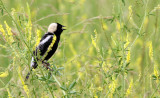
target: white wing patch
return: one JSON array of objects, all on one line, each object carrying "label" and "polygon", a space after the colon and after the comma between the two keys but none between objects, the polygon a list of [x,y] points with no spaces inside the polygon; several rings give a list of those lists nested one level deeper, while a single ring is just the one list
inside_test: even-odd
[{"label": "white wing patch", "polygon": [[34,57],[32,57],[31,63],[31,67],[35,66],[34,65]]},{"label": "white wing patch", "polygon": [[40,42],[40,45],[42,45],[48,41],[52,36],[47,36],[45,39]]}]

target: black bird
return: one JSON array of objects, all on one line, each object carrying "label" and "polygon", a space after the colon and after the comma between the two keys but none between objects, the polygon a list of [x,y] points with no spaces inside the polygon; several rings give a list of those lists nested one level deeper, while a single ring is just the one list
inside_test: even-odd
[{"label": "black bird", "polygon": [[[61,34],[65,29],[63,29],[64,26],[58,23],[51,23],[48,28],[48,32],[44,34],[40,41],[39,45],[37,46],[35,51],[33,51],[33,54],[31,62],[31,72],[34,67],[34,69],[37,68],[38,64],[37,62],[40,61],[44,64],[47,69],[49,69],[49,63],[46,62],[52,57],[52,56],[55,52],[57,50],[58,44],[59,43]],[[26,77],[26,81],[29,78],[30,72],[29,72]]]}]

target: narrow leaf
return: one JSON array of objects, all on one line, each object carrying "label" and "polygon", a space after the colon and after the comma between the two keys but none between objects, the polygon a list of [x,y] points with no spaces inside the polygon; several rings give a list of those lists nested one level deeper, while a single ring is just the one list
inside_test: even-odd
[{"label": "narrow leaf", "polygon": [[60,88],[65,91],[67,91],[67,88],[66,88],[62,86]]},{"label": "narrow leaf", "polygon": [[77,81],[74,81],[70,84],[69,89],[71,89],[75,86],[76,82]]},{"label": "narrow leaf", "polygon": [[126,1],[122,0],[122,2],[124,5],[125,7],[125,2]]}]

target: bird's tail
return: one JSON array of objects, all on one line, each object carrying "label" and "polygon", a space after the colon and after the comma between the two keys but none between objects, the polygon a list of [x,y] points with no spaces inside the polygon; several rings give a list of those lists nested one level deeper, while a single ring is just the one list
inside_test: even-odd
[{"label": "bird's tail", "polygon": [[31,73],[33,68],[35,69],[38,65],[36,61],[35,61],[33,57],[32,58],[31,63],[30,67],[31,66],[30,72],[29,72],[28,73],[26,76],[25,81],[27,81],[30,75],[30,74]]},{"label": "bird's tail", "polygon": [[28,72],[28,74],[26,76],[25,81],[27,81],[30,75],[30,72]]},{"label": "bird's tail", "polygon": [[26,82],[29,78],[30,74],[32,70],[32,68],[29,73],[28,71],[28,75],[27,73],[25,80]]}]

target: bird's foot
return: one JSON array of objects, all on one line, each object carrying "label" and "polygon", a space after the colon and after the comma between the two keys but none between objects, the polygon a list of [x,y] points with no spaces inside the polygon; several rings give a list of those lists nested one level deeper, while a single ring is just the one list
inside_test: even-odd
[{"label": "bird's foot", "polygon": [[44,68],[45,66],[47,70],[52,71],[54,70],[50,68],[50,64],[47,62],[43,61],[42,63],[44,66]]}]

